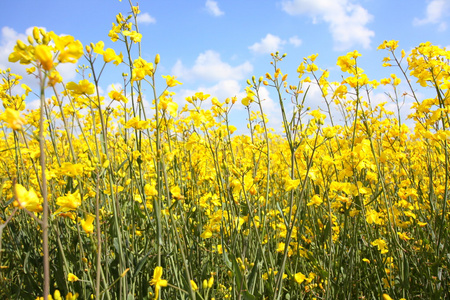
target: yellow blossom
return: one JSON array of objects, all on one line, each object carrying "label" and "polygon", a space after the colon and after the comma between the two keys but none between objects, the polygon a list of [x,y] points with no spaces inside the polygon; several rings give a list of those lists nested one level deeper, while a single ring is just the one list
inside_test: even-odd
[{"label": "yellow blossom", "polygon": [[372,242],[371,241],[372,246],[377,246],[378,249],[381,253],[382,254],[388,253],[387,245],[385,241],[381,238],[376,240]]},{"label": "yellow blossom", "polygon": [[81,225],[83,229],[86,233],[92,233],[94,228],[93,223],[95,216],[91,214],[88,214],[85,219],[80,221]]},{"label": "yellow blossom", "polygon": [[15,192],[16,200],[14,203],[15,206],[17,206],[22,209],[26,209],[32,212],[41,212],[43,208],[42,209],[41,201],[38,196],[34,189],[32,188],[31,187],[29,191],[24,187],[20,184],[15,184]]},{"label": "yellow blossom", "polygon": [[52,51],[50,46],[44,45],[39,45],[35,47],[35,57],[40,63],[43,69],[48,71],[52,69],[53,67],[53,56]]},{"label": "yellow blossom", "polygon": [[173,87],[177,85],[180,85],[183,84],[178,81],[174,79],[176,78],[170,75],[163,76],[165,75],[161,76],[166,79],[166,83],[168,87]]},{"label": "yellow blossom", "polygon": [[168,284],[167,280],[161,279],[162,273],[163,273],[163,269],[161,266],[157,266],[154,270],[154,274],[152,279],[150,282],[150,284],[155,286],[155,299],[158,299],[159,295],[160,288],[162,287],[166,287]]},{"label": "yellow blossom", "polygon": [[110,63],[108,62],[114,61],[115,66],[116,65],[119,65],[123,60],[123,56],[121,52],[118,56],[115,52],[114,49],[110,48],[109,48],[104,51],[103,52],[103,58],[105,63]]},{"label": "yellow blossom", "polygon": [[23,125],[27,122],[26,121],[20,114],[20,112],[14,109],[10,108],[6,108],[6,109],[0,116],[0,120],[1,120],[5,121],[8,127],[14,130],[21,130]]},{"label": "yellow blossom", "polygon": [[285,191],[290,191],[297,188],[300,183],[300,179],[293,179],[287,178],[284,185]]},{"label": "yellow blossom", "polygon": [[66,88],[71,91],[75,94],[81,95],[83,94],[87,94],[89,95],[94,94],[95,90],[95,88],[94,84],[93,84],[86,79],[82,79],[84,80],[80,80],[78,84],[74,82],[70,82],[66,84]]},{"label": "yellow blossom", "polygon": [[79,280],[79,278],[75,275],[73,273],[69,273],[68,276],[68,281],[71,282],[75,282]]},{"label": "yellow blossom", "polygon": [[300,284],[307,278],[303,273],[299,272],[294,275],[294,280],[299,284]]},{"label": "yellow blossom", "polygon": [[64,196],[57,197],[56,204],[60,206],[60,208],[54,213],[56,214],[62,212],[66,212],[77,209],[81,204],[81,197],[79,193],[79,190],[77,190],[73,193],[69,192]]},{"label": "yellow blossom", "polygon": [[320,196],[316,194],[317,195],[314,195],[308,203],[307,206],[312,206],[312,205],[316,206],[320,206],[323,202],[323,201],[320,197]]}]

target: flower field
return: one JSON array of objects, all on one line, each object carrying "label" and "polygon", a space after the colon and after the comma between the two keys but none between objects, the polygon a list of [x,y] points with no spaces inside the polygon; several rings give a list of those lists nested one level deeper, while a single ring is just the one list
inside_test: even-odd
[{"label": "flower field", "polygon": [[[132,5],[130,16],[118,15],[108,36],[118,45],[116,49],[106,48],[102,41],[85,46],[73,36],[61,36],[36,28],[26,41],[18,41],[8,60],[28,66],[27,72],[40,88],[35,90],[22,83],[23,77],[8,70],[1,70],[0,151],[0,299],[373,299],[444,299],[450,297],[449,185],[450,171],[450,51],[427,43],[420,44],[409,53],[398,49],[397,41],[386,41],[379,46],[379,51],[385,51],[386,78],[371,81],[358,64],[359,53],[354,51],[338,58],[339,82],[329,81],[330,73],[315,64],[317,54],[304,58],[294,74],[282,74],[284,54],[273,53],[271,57],[273,72],[247,79],[246,97],[221,99],[199,92],[187,98],[185,107],[173,100],[173,87],[181,84],[175,77],[159,73],[160,55],[149,61],[140,56],[140,35],[136,21],[140,8]],[[279,103],[282,129],[270,129],[263,107],[262,87],[269,88]],[[126,66],[128,73],[116,74],[125,87],[103,95],[100,90],[100,81],[105,72],[113,73],[118,66]],[[239,134],[230,120],[236,105],[243,105],[248,113],[246,134]],[[79,81],[67,83],[57,71],[63,64],[78,64]],[[311,87],[320,89],[323,107],[314,111],[305,105]],[[372,96],[378,86],[389,87],[391,104],[375,102]],[[405,119],[401,117],[402,105],[406,100],[414,102]],[[27,109],[27,100],[40,98],[39,109]],[[144,98],[151,99],[151,110],[144,108]],[[407,92],[399,87],[401,83],[408,87]]]}]

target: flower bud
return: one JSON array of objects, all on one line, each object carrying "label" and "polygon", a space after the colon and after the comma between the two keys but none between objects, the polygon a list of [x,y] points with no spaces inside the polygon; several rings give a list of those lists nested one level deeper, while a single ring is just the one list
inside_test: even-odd
[{"label": "flower bud", "polygon": [[40,39],[39,30],[37,27],[34,27],[33,30],[33,38],[37,41],[41,40]]},{"label": "flower bud", "polygon": [[156,54],[155,61],[155,65],[157,65],[160,61],[160,55],[158,54]]},{"label": "flower bud", "polygon": [[43,39],[42,43],[43,41],[43,44],[48,45],[50,41],[50,35],[46,34],[47,35],[44,35]]},{"label": "flower bud", "polygon": [[212,275],[208,281],[208,286],[210,289],[213,285],[214,281],[214,277]]},{"label": "flower bud", "polygon": [[20,40],[17,40],[17,47],[18,45],[19,49],[24,50],[26,49],[26,45]]}]

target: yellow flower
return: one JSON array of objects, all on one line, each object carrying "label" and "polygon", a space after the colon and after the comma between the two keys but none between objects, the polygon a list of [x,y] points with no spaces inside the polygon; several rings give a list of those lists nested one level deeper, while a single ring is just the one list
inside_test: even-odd
[{"label": "yellow flower", "polygon": [[306,276],[300,272],[296,273],[294,276],[294,280],[299,284],[301,284],[306,278]]},{"label": "yellow flower", "polygon": [[218,254],[223,254],[223,249],[222,245],[217,245],[216,247]]},{"label": "yellow flower", "polygon": [[206,239],[213,237],[212,236],[212,232],[210,227],[207,227],[204,232],[200,235],[201,238]]},{"label": "yellow flower", "polygon": [[168,284],[167,280],[161,279],[162,273],[163,273],[163,269],[161,266],[157,266],[154,270],[154,273],[153,278],[150,282],[150,284],[155,286],[155,299],[158,299],[160,287],[166,287]]},{"label": "yellow flower", "polygon": [[323,201],[318,195],[314,195],[311,199],[307,205],[308,206],[314,205],[316,206],[320,206],[323,202]]},{"label": "yellow flower", "polygon": [[297,188],[300,183],[300,179],[296,179],[296,180],[288,178],[287,178],[284,186],[286,191],[290,191],[296,188]]},{"label": "yellow flower", "polygon": [[92,47],[93,45],[93,49],[94,53],[100,54],[103,55],[104,51],[104,43],[103,41],[99,41],[99,42],[95,44],[91,44]]},{"label": "yellow flower", "polygon": [[6,109],[1,116],[0,114],[0,119],[6,122],[8,127],[14,130],[21,130],[23,125],[27,122],[26,121],[21,115],[20,117],[20,112],[14,109],[10,108],[6,108]]},{"label": "yellow flower", "polygon": [[409,236],[405,233],[399,232],[397,232],[398,235],[400,239],[401,239],[405,241],[411,240],[413,238],[407,237]]},{"label": "yellow flower", "polygon": [[128,100],[123,94],[122,91],[117,91],[113,85],[113,90],[107,94],[113,100],[120,101],[127,104]]},{"label": "yellow flower", "polygon": [[75,275],[73,273],[69,273],[68,276],[68,281],[71,282],[75,282],[79,280],[79,278]]},{"label": "yellow flower", "polygon": [[386,242],[382,239],[378,239],[372,242],[371,241],[372,246],[377,246],[378,250],[383,254],[387,253],[388,251]]},{"label": "yellow flower", "polygon": [[59,173],[60,175],[64,175],[72,177],[78,176],[83,174],[83,165],[81,164],[73,164],[69,162],[66,162],[62,163],[60,168],[59,169]]},{"label": "yellow flower", "polygon": [[125,124],[125,128],[133,128],[138,130],[142,130],[146,129],[150,127],[150,123],[147,119],[147,121],[141,120],[136,116],[131,119]]},{"label": "yellow flower", "polygon": [[178,109],[178,104],[172,101],[172,99],[168,98],[163,98],[165,99],[161,99],[160,105],[163,111],[167,111],[172,117],[176,117]]},{"label": "yellow flower", "polygon": [[103,58],[105,63],[110,63],[108,62],[114,61],[115,66],[116,65],[119,65],[123,60],[123,56],[121,52],[118,56],[115,52],[114,49],[110,48],[107,48],[103,53]]},{"label": "yellow flower", "polygon": [[382,225],[383,224],[383,220],[384,219],[380,218],[380,215],[376,210],[372,209],[369,208],[366,212],[366,220],[368,224],[373,224],[373,223],[378,225]]},{"label": "yellow flower", "polygon": [[14,206],[16,206],[22,209],[24,208],[32,212],[40,212],[43,210],[40,199],[38,197],[34,189],[32,188],[28,191],[20,184],[16,184],[15,187],[15,191],[16,201],[14,202]]},{"label": "yellow flower", "polygon": [[50,47],[46,45],[39,45],[35,47],[35,58],[39,61],[43,68],[43,69],[48,71],[52,69],[53,67],[53,57],[52,52]]},{"label": "yellow flower", "polygon": [[142,34],[139,33],[135,31],[130,31],[126,30],[121,33],[125,36],[129,36],[132,42],[136,43],[140,42],[142,38]]},{"label": "yellow flower", "polygon": [[139,81],[145,78],[146,74],[147,75],[151,76],[153,74],[154,70],[153,63],[145,61],[145,60],[139,57],[139,58],[134,61],[133,64],[134,70],[133,68],[132,75],[132,81]]},{"label": "yellow flower", "polygon": [[168,87],[173,87],[177,85],[180,85],[183,84],[178,81],[174,79],[176,78],[170,75],[163,76],[165,75],[161,76],[166,79],[166,83]]},{"label": "yellow flower", "polygon": [[78,84],[74,82],[71,82],[67,83],[66,88],[71,91],[75,94],[80,95],[84,94],[88,94],[89,95],[94,94],[95,90],[95,88],[94,84],[90,83],[87,79],[82,79],[84,80],[80,80]]},{"label": "yellow flower", "polygon": [[51,32],[50,34],[55,44],[55,48],[59,51],[58,60],[62,63],[76,63],[79,58],[83,55],[83,45],[79,40],[75,40],[74,37],[69,35],[65,36],[59,36]]},{"label": "yellow flower", "polygon": [[73,294],[70,292],[66,295],[65,299],[68,300],[77,300],[79,296],[79,294],[77,293]]},{"label": "yellow flower", "polygon": [[56,203],[57,205],[62,206],[54,213],[56,214],[62,212],[67,212],[73,210],[74,210],[79,206],[81,205],[81,197],[78,190],[76,192],[72,194],[70,192],[64,196],[58,197]]},{"label": "yellow flower", "polygon": [[48,79],[49,79],[48,84],[50,86],[54,86],[56,85],[54,84],[61,83],[63,79],[59,73],[55,70],[54,70],[49,74]]},{"label": "yellow flower", "polygon": [[284,252],[285,248],[285,243],[281,242],[280,242],[277,247],[276,251],[279,252]]},{"label": "yellow flower", "polygon": [[85,219],[80,221],[81,225],[83,229],[86,233],[92,233],[94,228],[93,223],[95,216],[89,213]]},{"label": "yellow flower", "polygon": [[423,227],[427,225],[427,223],[425,222],[418,221],[417,224],[421,227]]}]

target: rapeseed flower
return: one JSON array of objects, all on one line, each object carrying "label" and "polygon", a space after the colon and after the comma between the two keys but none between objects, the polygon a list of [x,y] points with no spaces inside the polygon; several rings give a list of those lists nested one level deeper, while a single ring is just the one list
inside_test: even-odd
[{"label": "rapeseed flower", "polygon": [[14,205],[22,209],[26,209],[32,212],[41,212],[43,209],[41,203],[42,202],[33,188],[26,190],[26,188],[20,184],[15,184],[15,187],[14,185],[16,200],[14,201]]},{"label": "rapeseed flower", "polygon": [[94,228],[93,223],[94,219],[95,221],[95,216],[91,214],[88,214],[85,219],[81,220],[80,222],[83,229],[87,234],[92,233]]},{"label": "rapeseed flower", "polygon": [[54,213],[57,214],[61,212],[66,212],[77,209],[81,204],[81,197],[79,193],[79,190],[77,190],[73,193],[69,192],[64,196],[57,197],[56,204],[60,206],[60,208]]},{"label": "rapeseed flower", "polygon": [[163,269],[161,266],[157,266],[154,270],[154,272],[152,280],[151,279],[150,284],[154,286],[155,294],[155,299],[158,299],[159,295],[159,290],[160,292],[161,287],[166,287],[168,284],[167,280],[161,279],[163,271]]},{"label": "rapeseed flower", "polygon": [[24,124],[26,124],[26,121],[24,117],[22,117],[20,111],[10,108],[6,108],[6,109],[0,116],[0,120],[2,120],[6,123],[8,127],[14,130],[21,130]]}]

